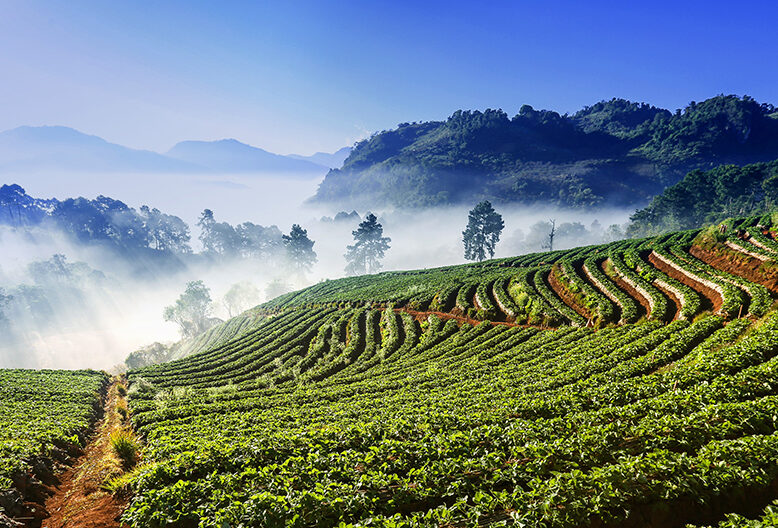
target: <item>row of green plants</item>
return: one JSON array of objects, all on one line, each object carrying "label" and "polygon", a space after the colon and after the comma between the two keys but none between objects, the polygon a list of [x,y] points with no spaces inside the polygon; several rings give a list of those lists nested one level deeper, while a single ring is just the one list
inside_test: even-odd
[{"label": "row of green plants", "polygon": [[[242,373],[244,361],[227,346],[218,354],[203,354],[190,370],[184,362],[130,373],[133,385],[147,383],[150,390],[130,392],[133,423],[145,441],[144,464],[132,477],[134,498],[124,518],[131,526],[161,526],[173,522],[196,526],[345,526],[358,525],[393,526],[486,525],[505,521],[536,526],[579,526],[599,522],[639,522],[656,517],[674,501],[691,500],[704,512],[707,502],[731,502],[748,485],[764,489],[778,474],[775,452],[778,408],[778,314],[761,321],[712,317],[663,324],[656,320],[599,329],[564,327],[554,330],[461,323],[432,316],[419,321],[402,312],[361,308],[314,315],[299,309],[264,323],[272,339],[259,332],[248,341],[264,343],[251,351],[258,365],[275,365],[272,385],[246,379],[225,387],[219,374],[232,363]],[[328,376],[284,378],[280,374],[311,354],[316,357],[309,368]],[[312,329],[313,335],[298,355],[277,354],[288,341]],[[186,388],[162,408],[156,402],[159,395]],[[218,375],[212,384],[201,384],[211,370]]]},{"label": "row of green plants", "polygon": [[101,395],[109,381],[106,374],[94,371],[69,371],[0,369],[0,492],[20,486],[26,487],[30,476],[47,477],[40,472],[53,474],[55,465],[73,459],[86,444],[86,436],[100,409]]}]

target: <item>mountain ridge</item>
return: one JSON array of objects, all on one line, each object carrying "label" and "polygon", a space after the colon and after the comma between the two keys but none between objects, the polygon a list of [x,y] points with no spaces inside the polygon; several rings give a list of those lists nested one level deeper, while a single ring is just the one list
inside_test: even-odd
[{"label": "mountain ridge", "polygon": [[444,121],[404,123],[357,143],[341,168],[329,171],[312,201],[350,208],[379,203],[403,207],[444,205],[489,199],[497,203],[543,204],[569,207],[612,206],[641,206],[669,185],[676,183],[690,170],[711,168],[724,163],[750,163],[778,159],[778,115],[773,105],[758,102],[749,96],[720,95],[699,103],[692,102],[683,110],[672,111],[622,99],[599,102],[570,115],[524,105],[512,119],[503,110],[457,111]]},{"label": "mountain ridge", "polygon": [[224,173],[261,173],[268,172],[322,174],[331,167],[317,163],[313,159],[345,159],[344,153],[345,147],[334,153],[317,153],[311,156],[281,155],[232,139],[209,141],[188,140],[177,143],[169,152],[162,153],[141,149],[136,149],[110,142],[99,136],[82,132],[74,128],[60,125],[29,126],[25,125],[0,132],[0,174],[24,172],[29,173],[71,172],[104,173],[136,172],[153,173],[159,172]]}]

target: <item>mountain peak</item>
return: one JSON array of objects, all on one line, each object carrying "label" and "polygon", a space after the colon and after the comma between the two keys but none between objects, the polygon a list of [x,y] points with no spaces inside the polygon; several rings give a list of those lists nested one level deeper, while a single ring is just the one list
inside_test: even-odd
[{"label": "mountain peak", "polygon": [[310,173],[323,174],[326,168],[318,164],[302,159],[272,153],[265,150],[239,141],[233,138],[227,138],[213,141],[190,140],[179,142],[166,153],[170,157],[203,166],[219,172],[251,172],[255,173],[268,172],[299,173]]}]

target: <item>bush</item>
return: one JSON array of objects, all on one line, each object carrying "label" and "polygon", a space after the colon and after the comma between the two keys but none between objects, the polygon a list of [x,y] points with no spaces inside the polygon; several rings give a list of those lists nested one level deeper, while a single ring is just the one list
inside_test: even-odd
[{"label": "bush", "polygon": [[138,440],[132,432],[127,430],[117,430],[111,434],[110,440],[112,448],[121,461],[124,468],[131,468],[137,463],[140,447]]},{"label": "bush", "polygon": [[122,403],[121,403],[117,405],[116,410],[117,412],[120,416],[123,421],[125,421],[128,419],[129,413],[128,409],[126,405]]}]

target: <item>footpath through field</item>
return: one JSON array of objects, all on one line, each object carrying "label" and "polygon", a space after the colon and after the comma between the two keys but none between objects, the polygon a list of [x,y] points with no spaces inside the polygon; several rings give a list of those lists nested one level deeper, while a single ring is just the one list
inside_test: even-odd
[{"label": "footpath through field", "polygon": [[117,411],[119,403],[126,404],[125,396],[119,393],[118,387],[120,380],[116,377],[109,388],[104,407],[104,416],[95,427],[95,433],[87,445],[84,453],[75,466],[59,476],[60,484],[54,489],[55,493],[46,502],[46,509],[51,516],[42,522],[42,528],[115,528],[123,526],[118,519],[126,505],[122,499],[101,488],[107,478],[117,473],[122,465],[111,447],[110,437],[113,432],[122,429],[122,418]]}]

